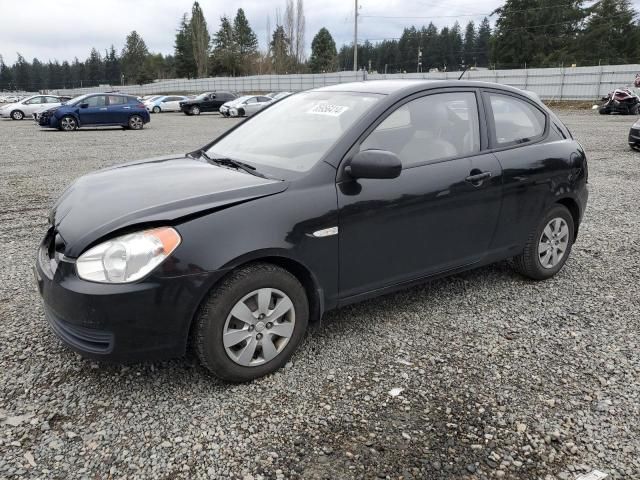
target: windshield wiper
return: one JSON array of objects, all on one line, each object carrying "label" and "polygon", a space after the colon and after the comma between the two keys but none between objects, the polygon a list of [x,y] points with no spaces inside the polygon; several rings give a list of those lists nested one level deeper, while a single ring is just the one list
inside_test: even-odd
[{"label": "windshield wiper", "polygon": [[210,157],[203,148],[192,153],[207,160],[208,162],[237,169],[242,170],[253,175],[263,178],[269,178],[262,174],[257,171],[256,167],[237,160],[232,159],[227,157]]}]

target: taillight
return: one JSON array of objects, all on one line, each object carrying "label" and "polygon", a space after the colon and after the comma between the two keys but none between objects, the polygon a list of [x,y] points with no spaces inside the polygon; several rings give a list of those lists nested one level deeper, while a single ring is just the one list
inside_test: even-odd
[{"label": "taillight", "polygon": [[144,104],[140,103],[135,106],[138,108],[144,109],[146,108]]}]

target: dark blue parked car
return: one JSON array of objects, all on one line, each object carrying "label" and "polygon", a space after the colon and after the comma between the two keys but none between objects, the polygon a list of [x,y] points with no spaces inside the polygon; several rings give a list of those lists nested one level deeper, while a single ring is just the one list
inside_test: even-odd
[{"label": "dark blue parked car", "polygon": [[143,104],[136,97],[120,94],[102,94],[98,93],[79,96],[60,106],[46,111],[41,114],[38,120],[39,126],[54,128],[67,131],[71,131],[83,126],[121,126],[128,129],[141,130],[150,120],[149,113]]}]

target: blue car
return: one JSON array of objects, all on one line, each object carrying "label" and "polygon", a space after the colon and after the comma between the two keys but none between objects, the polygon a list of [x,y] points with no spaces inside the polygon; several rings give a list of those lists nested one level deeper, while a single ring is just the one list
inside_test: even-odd
[{"label": "blue car", "polygon": [[102,94],[98,93],[79,96],[58,107],[46,111],[41,114],[38,120],[39,125],[43,127],[56,128],[65,131],[71,131],[84,126],[121,126],[128,129],[141,130],[150,120],[149,113],[141,101],[135,97],[122,94]]}]

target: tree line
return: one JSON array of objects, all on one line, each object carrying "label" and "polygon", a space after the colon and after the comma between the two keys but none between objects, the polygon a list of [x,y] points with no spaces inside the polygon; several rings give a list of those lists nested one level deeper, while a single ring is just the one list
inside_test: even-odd
[{"label": "tree line", "polygon": [[[431,22],[425,26],[404,27],[400,38],[371,42],[367,40],[358,45],[358,69],[389,73],[427,71],[434,69],[451,71],[470,66],[482,68],[511,68],[636,63],[640,61],[640,28],[635,11],[628,0],[599,0],[588,5],[582,0],[508,0],[492,13],[493,23],[486,16],[477,26],[472,20],[462,28],[459,21],[439,29]],[[217,30],[211,33],[201,6],[195,1],[191,10],[182,16],[174,40],[174,52],[170,55],[150,52],[141,36],[135,30],[127,36],[121,51],[112,46],[103,52],[93,48],[85,60],[43,62],[36,58],[29,62],[20,53],[13,65],[6,65],[0,54],[0,90],[36,90],[142,83],[165,78],[195,78],[220,75],[229,76],[276,73],[317,73],[353,69],[353,44],[342,45],[339,50],[329,30],[323,26],[312,38],[310,57],[306,55],[306,22],[303,0],[285,0],[284,15],[277,10],[273,30],[268,16],[264,49],[260,49],[258,39],[243,9],[239,8],[233,18],[222,16]]]}]

